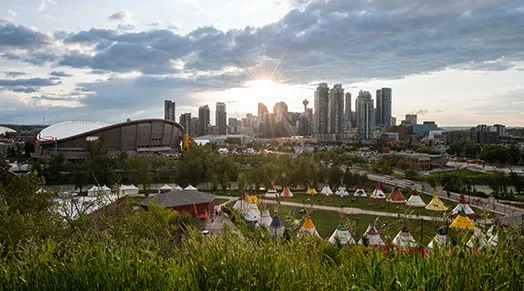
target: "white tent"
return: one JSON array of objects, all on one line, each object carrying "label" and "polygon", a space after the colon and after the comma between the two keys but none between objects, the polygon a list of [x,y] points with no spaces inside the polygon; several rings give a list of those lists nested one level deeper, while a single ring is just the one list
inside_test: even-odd
[{"label": "white tent", "polygon": [[274,189],[270,189],[265,193],[264,197],[267,198],[277,198],[279,196],[278,192]]},{"label": "white tent", "polygon": [[185,188],[184,189],[184,190],[193,191],[197,191],[197,188],[192,186],[193,185],[190,185]]},{"label": "white tent", "polygon": [[379,185],[377,185],[373,192],[371,197],[369,198],[373,199],[382,200],[386,199],[386,196],[383,191]]},{"label": "white tent", "polygon": [[452,214],[454,215],[458,215],[458,213],[461,209],[462,210],[465,212],[467,216],[475,216],[476,214],[470,206],[465,199],[461,199],[460,201],[459,199],[459,204],[452,210]]},{"label": "white tent", "polygon": [[466,244],[467,247],[472,248],[476,247],[478,251],[482,249],[488,245],[488,242],[481,229],[475,226],[473,235],[470,239]]},{"label": "white tent", "polygon": [[498,245],[498,234],[494,233],[494,231],[495,225],[492,225],[488,230],[486,236],[486,237],[488,240],[488,245],[491,247],[497,247]]},{"label": "white tent", "polygon": [[364,244],[363,238],[367,238],[369,245],[376,246],[380,246],[385,245],[385,244],[373,223],[370,223],[362,239],[359,240],[358,244]]},{"label": "white tent", "polygon": [[119,188],[119,194],[122,195],[134,195],[139,194],[139,190],[136,186],[132,185],[121,185]]},{"label": "white tent", "polygon": [[426,207],[426,204],[422,199],[418,193],[414,191],[406,203],[407,206],[416,207]]},{"label": "white tent", "polygon": [[233,206],[233,209],[238,210],[242,211],[240,212],[247,211],[249,205],[248,201],[247,201],[243,199],[238,199]]},{"label": "white tent", "polygon": [[277,213],[275,215],[272,220],[270,227],[268,229],[269,234],[273,237],[280,237],[284,234],[284,230],[285,230],[281,220]]},{"label": "white tent", "polygon": [[184,189],[178,185],[174,188],[172,189],[175,191],[179,191]]},{"label": "white tent", "polygon": [[417,243],[411,234],[407,229],[406,227],[403,227],[401,231],[396,235],[392,242],[394,246],[403,247],[416,247]]},{"label": "white tent", "polygon": [[111,193],[111,189],[104,185],[105,186],[100,187],[96,186],[91,187],[87,192],[88,196],[97,196],[101,194],[110,195]]},{"label": "white tent", "polygon": [[329,186],[329,185],[326,184],[322,189],[320,193],[321,195],[328,196],[333,195],[333,193]]},{"label": "white tent", "polygon": [[442,228],[440,228],[435,236],[428,245],[427,247],[430,248],[440,247],[444,246],[447,242],[447,236],[445,230]]},{"label": "white tent", "polygon": [[265,226],[268,230],[272,222],[272,218],[271,217],[268,209],[265,209],[267,210],[263,211],[260,217],[260,224]]},{"label": "white tent", "polygon": [[159,188],[159,193],[162,193],[169,192],[173,191],[173,188],[170,186],[166,184],[165,185]]},{"label": "white tent", "polygon": [[244,219],[248,224],[252,224],[254,225],[258,224],[260,220],[261,214],[258,208],[257,204],[249,204],[245,215],[244,218]]},{"label": "white tent", "polygon": [[365,191],[362,187],[358,187],[355,192],[353,196],[356,197],[367,197],[367,193]]},{"label": "white tent", "polygon": [[356,242],[348,230],[344,225],[340,224],[339,224],[337,228],[330,238],[328,240],[331,244],[335,245],[338,243],[342,246],[346,246],[350,244],[356,244]]},{"label": "white tent", "polygon": [[290,189],[288,188],[290,187],[285,187],[285,188],[280,195],[280,197],[292,197],[294,196]]},{"label": "white tent", "polygon": [[301,228],[297,234],[297,238],[298,238],[302,237],[304,234],[312,235],[317,237],[320,238],[320,236],[317,231],[311,219],[306,219]]},{"label": "white tent", "polygon": [[42,193],[47,193],[48,191],[44,188],[39,188],[36,192],[37,194]]},{"label": "white tent", "polygon": [[340,186],[336,192],[335,195],[342,197],[347,196],[350,194],[347,192],[345,187],[344,186]]}]

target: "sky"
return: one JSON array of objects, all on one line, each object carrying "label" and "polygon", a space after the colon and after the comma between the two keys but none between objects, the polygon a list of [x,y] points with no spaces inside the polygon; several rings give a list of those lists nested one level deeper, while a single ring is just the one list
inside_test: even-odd
[{"label": "sky", "polygon": [[392,115],[401,121],[406,113],[418,113],[420,121],[431,120],[442,126],[463,126],[498,123],[524,127],[524,2],[517,0],[443,0],[439,1],[391,0],[164,0],[135,1],[1,0],[0,5],[0,123],[47,124],[68,120],[94,120],[111,123],[134,119],[163,117],[163,100],[175,100],[177,116],[188,111],[195,117],[199,106],[209,104],[213,122],[215,102],[226,102],[229,117],[241,118],[247,113],[256,113],[258,101],[265,103],[270,110],[277,101],[287,102],[290,111],[303,111],[302,99],[309,99],[311,108],[317,83],[340,84],[355,98],[360,90],[374,92],[383,87],[393,88]]}]

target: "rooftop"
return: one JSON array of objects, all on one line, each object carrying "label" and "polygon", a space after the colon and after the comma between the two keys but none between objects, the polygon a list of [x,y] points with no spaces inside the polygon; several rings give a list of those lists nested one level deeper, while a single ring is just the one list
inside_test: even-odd
[{"label": "rooftop", "polygon": [[152,201],[156,201],[160,205],[167,208],[181,206],[206,203],[212,202],[215,198],[215,195],[209,194],[208,193],[191,190],[179,190],[177,191],[172,191],[159,194],[155,196],[151,196],[145,199],[138,203],[139,205],[147,207]]}]

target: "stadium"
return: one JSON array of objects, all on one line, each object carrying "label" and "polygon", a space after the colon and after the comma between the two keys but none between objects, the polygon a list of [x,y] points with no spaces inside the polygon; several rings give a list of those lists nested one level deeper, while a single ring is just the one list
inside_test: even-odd
[{"label": "stadium", "polygon": [[80,159],[88,155],[90,146],[96,144],[99,151],[111,155],[117,155],[124,151],[131,155],[153,153],[161,153],[172,154],[180,151],[180,144],[184,131],[183,126],[171,120],[157,119],[145,119],[143,120],[136,120],[112,125],[94,121],[70,121],[58,123],[50,126],[44,129],[37,134],[35,138],[35,152],[34,156],[37,158],[44,158],[56,154],[61,154],[67,159]]}]

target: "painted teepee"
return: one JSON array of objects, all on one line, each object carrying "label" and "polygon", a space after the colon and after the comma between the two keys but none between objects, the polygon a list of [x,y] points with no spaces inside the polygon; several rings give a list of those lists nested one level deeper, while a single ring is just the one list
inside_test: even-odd
[{"label": "painted teepee", "polygon": [[380,186],[381,185],[377,185],[372,194],[370,198],[372,199],[379,200],[385,200],[386,198],[386,196]]},{"label": "painted teepee", "polygon": [[412,235],[408,230],[407,227],[404,226],[401,230],[395,237],[392,242],[394,246],[401,247],[416,247],[417,243]]},{"label": "painted teepee", "polygon": [[491,247],[497,247],[498,245],[498,234],[495,233],[495,225],[492,225],[488,230],[486,234],[486,238],[488,239],[488,245]]},{"label": "painted teepee", "polygon": [[474,232],[472,236],[468,242],[466,244],[467,247],[471,248],[475,248],[478,250],[480,250],[487,246],[488,246],[488,241],[484,235],[481,229],[475,226],[474,231]]},{"label": "painted teepee", "polygon": [[362,186],[359,186],[356,190],[353,195],[355,197],[367,197],[367,194]]},{"label": "painted teepee", "polygon": [[275,214],[268,229],[269,234],[273,237],[275,238],[278,237],[282,237],[285,229],[281,220],[277,212],[275,210]]},{"label": "painted teepee", "polygon": [[297,234],[298,239],[299,238],[303,236],[305,234],[312,235],[320,238],[320,236],[317,231],[315,227],[311,218],[306,218],[301,228]]},{"label": "painted teepee", "polygon": [[279,196],[278,192],[274,189],[273,188],[269,189],[265,194],[264,197],[267,198],[277,198]]},{"label": "painted teepee", "polygon": [[466,214],[467,216],[471,217],[476,215],[476,214],[470,206],[468,202],[465,200],[463,195],[462,194],[460,201],[459,199],[459,204],[452,210],[452,214],[455,215],[457,215],[460,210],[463,210]]},{"label": "painted teepee", "polygon": [[321,195],[328,196],[333,195],[333,193],[328,184],[325,184],[325,185],[322,189],[320,193]]},{"label": "painted teepee", "polygon": [[474,230],[475,226],[471,220],[465,213],[465,212],[461,210],[458,214],[457,216],[450,226],[451,228],[455,229],[470,230]]},{"label": "painted teepee", "polygon": [[427,246],[429,248],[435,248],[444,246],[447,242],[447,234],[444,228],[442,227],[440,228],[439,228],[436,235]]},{"label": "painted teepee", "polygon": [[317,194],[319,192],[315,191],[317,190],[313,188],[309,188],[306,193],[308,195],[312,195],[312,196]]},{"label": "painted teepee", "polygon": [[292,197],[294,196],[292,192],[290,191],[289,187],[285,187],[285,188],[280,195],[282,197]]},{"label": "painted teepee", "polygon": [[271,217],[268,209],[267,209],[263,211],[260,217],[259,225],[263,225],[268,229],[269,229],[272,222],[272,218]]},{"label": "painted teepee", "polygon": [[426,204],[422,199],[420,195],[414,190],[412,193],[412,194],[406,203],[407,206],[414,207],[425,207],[426,205]]},{"label": "painted teepee", "polygon": [[246,212],[244,216],[244,220],[247,222],[245,223],[256,226],[259,222],[260,220],[261,214],[258,208],[257,204],[249,204]]},{"label": "painted teepee", "polygon": [[385,245],[385,244],[377,230],[374,224],[375,223],[370,223],[370,224],[367,229],[363,236],[358,242],[358,244],[364,244],[364,240],[367,240],[369,245],[376,246],[380,246]]},{"label": "painted teepee", "polygon": [[393,191],[387,196],[386,201],[392,203],[398,204],[402,204],[406,203],[406,199],[405,198],[398,187],[395,187]]},{"label": "painted teepee", "polygon": [[432,200],[431,200],[425,208],[429,210],[438,211],[444,211],[449,210],[438,196],[438,193],[443,189],[435,189]]},{"label": "painted teepee", "polygon": [[328,242],[329,242],[334,245],[338,244],[341,246],[346,246],[350,244],[356,244],[355,240],[354,239],[347,228],[342,224],[339,224],[337,228],[328,240]]},{"label": "painted teepee", "polygon": [[346,187],[342,186],[340,186],[337,190],[335,194],[336,195],[340,197],[344,197],[349,195],[350,194],[346,191]]}]

